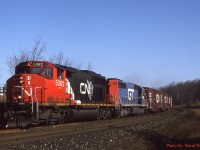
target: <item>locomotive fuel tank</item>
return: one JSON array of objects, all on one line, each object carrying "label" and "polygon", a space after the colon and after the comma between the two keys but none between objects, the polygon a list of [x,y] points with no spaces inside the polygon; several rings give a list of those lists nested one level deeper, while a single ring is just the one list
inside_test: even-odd
[{"label": "locomotive fuel tank", "polygon": [[95,120],[97,119],[98,111],[97,109],[84,109],[86,110],[82,109],[84,110],[80,109],[82,110],[72,109],[70,110],[69,110],[68,114],[67,121],[71,122],[78,121],[82,121]]}]

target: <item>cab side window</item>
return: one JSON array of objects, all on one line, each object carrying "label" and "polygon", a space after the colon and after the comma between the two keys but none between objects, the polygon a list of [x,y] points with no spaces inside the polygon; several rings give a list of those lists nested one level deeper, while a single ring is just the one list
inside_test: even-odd
[{"label": "cab side window", "polygon": [[57,78],[59,79],[63,79],[63,73],[64,71],[60,69],[57,69]]},{"label": "cab side window", "polygon": [[48,77],[52,77],[53,75],[53,73],[52,68],[43,68],[43,74],[47,76]]}]

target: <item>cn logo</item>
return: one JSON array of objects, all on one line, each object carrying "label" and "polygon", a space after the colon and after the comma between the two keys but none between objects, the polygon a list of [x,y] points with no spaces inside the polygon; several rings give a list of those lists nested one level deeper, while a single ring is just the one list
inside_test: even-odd
[{"label": "cn logo", "polygon": [[93,92],[94,87],[93,86],[92,82],[87,80],[87,83],[80,83],[80,92],[81,94],[85,94],[88,93],[88,97],[91,101],[92,100]]}]

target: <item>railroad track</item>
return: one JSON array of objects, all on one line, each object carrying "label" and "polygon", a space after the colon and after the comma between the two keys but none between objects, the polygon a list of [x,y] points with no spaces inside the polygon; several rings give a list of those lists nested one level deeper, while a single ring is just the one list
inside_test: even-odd
[{"label": "railroad track", "polygon": [[17,143],[21,143],[29,141],[36,140],[42,138],[48,138],[55,137],[72,135],[90,132],[94,132],[96,131],[109,129],[120,128],[140,124],[157,121],[158,120],[163,120],[176,115],[182,111],[182,109],[173,109],[170,111],[159,113],[151,114],[140,116],[136,116],[123,118],[107,120],[102,120],[86,122],[82,122],[63,124],[46,126],[34,127],[27,130],[23,130],[17,129],[7,130],[0,132],[0,145],[6,144]]}]

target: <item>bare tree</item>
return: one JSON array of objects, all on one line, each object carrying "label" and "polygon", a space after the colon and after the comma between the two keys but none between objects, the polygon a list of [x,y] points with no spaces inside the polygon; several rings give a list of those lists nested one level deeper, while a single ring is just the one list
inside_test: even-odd
[{"label": "bare tree", "polygon": [[46,43],[43,43],[42,41],[40,37],[39,39],[38,35],[35,40],[35,44],[31,51],[30,50],[31,54],[30,59],[31,60],[35,61],[33,60],[39,60],[43,58],[43,54],[46,50]]},{"label": "bare tree", "polygon": [[49,60],[50,62],[62,65],[66,66],[71,67],[73,64],[72,60],[68,58],[66,59],[65,60],[63,52],[59,52],[58,54],[55,54],[49,58]]},{"label": "bare tree", "polygon": [[7,59],[7,63],[10,73],[13,74],[15,73],[15,68],[19,63],[30,60],[39,60],[43,58],[43,54],[46,50],[46,43],[43,43],[40,37],[39,39],[37,35],[34,46],[31,50],[25,49],[21,49],[19,52],[19,54],[13,54],[13,55],[8,57]]},{"label": "bare tree", "polygon": [[200,80],[195,79],[195,80],[183,82],[176,83],[172,83],[166,86],[161,88],[164,91],[172,95],[173,103],[173,104],[178,105],[187,104],[187,105],[199,103],[200,97]]},{"label": "bare tree", "polygon": [[7,59],[7,63],[10,73],[13,74],[15,73],[15,67],[21,62],[29,60],[28,59],[28,51],[24,50],[20,50],[20,54],[19,55],[13,54],[13,55],[8,57]]},{"label": "bare tree", "polygon": [[82,67],[82,63],[79,63],[79,64],[74,67],[78,69],[80,70]]},{"label": "bare tree", "polygon": [[64,60],[63,53],[61,52],[59,53],[56,55],[57,54],[52,55],[49,59],[50,62],[62,65],[63,63],[63,58]]},{"label": "bare tree", "polygon": [[63,52],[61,52],[57,55],[56,60],[58,64],[63,64],[64,59]]},{"label": "bare tree", "polygon": [[71,59],[67,58],[67,60],[66,58],[63,65],[67,66],[68,67],[72,67],[73,65],[73,61]]},{"label": "bare tree", "polygon": [[89,61],[87,66],[87,70],[92,71],[93,69],[91,62]]}]

